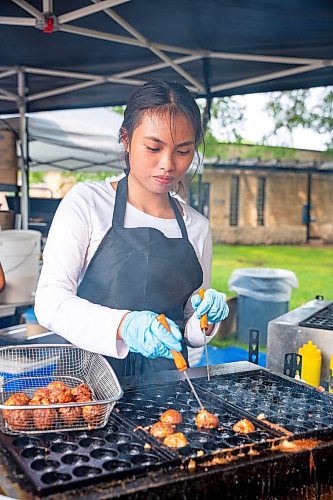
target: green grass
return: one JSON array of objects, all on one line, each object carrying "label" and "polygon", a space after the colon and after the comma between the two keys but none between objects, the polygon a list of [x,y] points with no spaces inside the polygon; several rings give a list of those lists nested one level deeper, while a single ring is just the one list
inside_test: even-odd
[{"label": "green grass", "polygon": [[224,292],[229,296],[236,295],[228,289],[228,281],[232,273],[236,269],[244,267],[263,267],[288,269],[295,272],[299,282],[299,288],[293,289],[290,304],[290,309],[296,308],[320,294],[327,300],[333,300],[333,247],[293,246],[235,246],[219,244],[214,246],[213,253],[212,280],[212,287]]},{"label": "green grass", "polygon": [[[228,297],[234,296],[236,292],[231,292],[228,287],[228,281],[234,269],[245,267],[257,267],[284,268],[295,272],[299,282],[299,288],[293,289],[289,308],[293,309],[311,300],[318,294],[323,295],[326,300],[333,300],[333,247],[291,246],[235,246],[218,244],[213,247],[212,287],[225,292]],[[241,347],[247,350],[248,346],[239,342],[235,334],[231,337],[213,340],[211,344],[220,347],[227,347],[233,345]],[[265,352],[265,347],[259,350]]]}]

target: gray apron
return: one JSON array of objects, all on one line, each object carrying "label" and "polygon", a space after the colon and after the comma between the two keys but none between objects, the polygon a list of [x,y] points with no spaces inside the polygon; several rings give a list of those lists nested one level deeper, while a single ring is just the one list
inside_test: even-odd
[{"label": "gray apron", "polygon": [[[183,334],[185,325],[184,318],[184,308],[191,294],[201,286],[203,279],[202,269],[192,245],[189,241],[184,221],[174,200],[169,196],[170,201],[182,234],[182,238],[168,238],[160,231],[151,227],[124,228],[128,189],[128,180],[127,176],[119,181],[116,196],[112,224],[99,245],[88,266],[83,279],[78,288],[77,295],[94,303],[114,309],[125,309],[133,311],[152,311],[158,314],[162,313],[177,323]],[[128,356],[122,360],[109,357],[107,358],[118,376],[142,374],[176,368],[173,361],[165,358],[149,359],[137,353],[129,352]],[[183,354],[187,359],[187,348],[183,340]],[[109,325],[105,325],[106,331]]]}]

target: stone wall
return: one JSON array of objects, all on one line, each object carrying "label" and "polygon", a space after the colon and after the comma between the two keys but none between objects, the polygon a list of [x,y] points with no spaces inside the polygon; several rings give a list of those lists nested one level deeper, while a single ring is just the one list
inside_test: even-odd
[{"label": "stone wall", "polygon": [[[225,171],[207,167],[203,176],[203,182],[210,183],[210,205],[209,210],[214,242],[222,242],[233,244],[301,244],[306,242],[306,226],[303,222],[303,208],[307,201],[307,187],[308,179],[307,174],[299,173],[256,171],[242,171],[238,169]],[[333,175],[312,174],[312,211],[311,236],[329,242],[333,241]],[[231,182],[232,176],[239,176],[239,184],[238,225],[231,227],[229,223]],[[258,226],[257,215],[258,177],[265,177],[265,185],[264,226]]]}]

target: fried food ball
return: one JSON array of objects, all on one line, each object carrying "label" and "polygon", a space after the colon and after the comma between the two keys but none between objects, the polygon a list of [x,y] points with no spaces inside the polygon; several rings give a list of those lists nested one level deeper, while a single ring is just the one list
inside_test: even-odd
[{"label": "fried food ball", "polygon": [[244,434],[250,433],[255,431],[255,427],[252,422],[246,419],[242,419],[232,426],[232,428],[235,432],[239,433]]},{"label": "fried food ball", "polygon": [[164,438],[174,433],[174,429],[173,426],[168,423],[164,422],[155,422],[150,429],[150,434],[156,438]]},{"label": "fried food ball", "polygon": [[219,424],[219,420],[217,416],[211,413],[204,409],[199,411],[195,418],[195,423],[198,428],[217,428]]},{"label": "fried food ball", "polygon": [[[17,431],[28,430],[31,424],[31,412],[28,410],[24,410],[2,410],[3,417],[7,422],[10,428]],[[5,405],[12,406],[24,406],[29,404],[30,400],[28,396],[23,393],[16,393],[11,396],[5,401]]]},{"label": "fried food ball", "polygon": [[[53,428],[57,419],[57,410],[50,408],[44,409],[38,409],[32,410],[33,418],[35,427],[39,430],[49,430]],[[48,398],[38,399],[34,397],[29,404],[32,405],[47,405],[52,404]]]},{"label": "fried food ball", "polygon": [[[37,389],[34,394],[32,399],[35,400],[40,400],[40,401],[46,398],[47,399],[49,399],[50,395],[49,389],[45,388],[39,388],[41,389]],[[33,403],[36,404],[38,403]]]},{"label": "fried food ball", "polygon": [[178,411],[173,409],[169,409],[161,414],[160,418],[161,422],[172,424],[178,424],[182,422],[182,416]]},{"label": "fried food ball", "polygon": [[185,437],[183,433],[174,433],[164,438],[164,444],[169,447],[174,448],[181,448],[187,446],[188,444],[187,438]]},{"label": "fried food ball", "polygon": [[47,388],[49,391],[49,398],[52,404],[53,403],[65,403],[72,402],[73,400],[72,394],[70,388],[60,381],[55,381],[48,384]]},{"label": "fried food ball", "polygon": [[82,411],[81,407],[71,407],[65,408],[67,407],[63,407],[59,408],[59,414],[61,421],[67,425],[72,425],[77,423],[80,419],[82,415]]},{"label": "fried food ball", "polygon": [[[99,405],[92,405],[88,406],[84,406],[80,408],[82,408],[82,415],[84,419],[89,425],[91,427],[93,427],[99,424],[100,424],[100,419],[102,418],[103,414],[103,406]],[[85,402],[84,400],[80,402]]]},{"label": "fried food ball", "polygon": [[83,398],[83,397],[87,398],[86,400],[88,401],[92,399],[92,393],[90,389],[86,384],[83,383],[71,389],[71,393],[73,397],[74,401],[77,401],[77,398]]},{"label": "fried food ball", "polygon": [[[68,425],[72,425],[78,422],[81,417],[83,417],[87,423],[93,426],[94,424],[98,423],[98,417],[101,415],[99,410],[94,411],[94,406],[67,407],[69,408],[62,407],[59,410],[60,417],[64,423]],[[91,392],[89,388],[86,384],[81,384],[75,387],[70,391],[75,402],[87,402],[91,401]]]}]

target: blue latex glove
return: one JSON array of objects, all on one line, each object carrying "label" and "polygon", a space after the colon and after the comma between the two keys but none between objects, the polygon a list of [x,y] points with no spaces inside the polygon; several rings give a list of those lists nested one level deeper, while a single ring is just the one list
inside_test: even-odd
[{"label": "blue latex glove", "polygon": [[121,335],[123,340],[130,349],[131,352],[139,353],[151,359],[162,357],[166,358],[173,359],[170,350],[181,351],[182,349],[181,343],[182,335],[177,325],[171,320],[167,318],[171,331],[171,333],[166,330],[157,319],[157,314],[150,311],[134,311],[127,314],[124,319],[121,328]]},{"label": "blue latex glove", "polygon": [[204,299],[202,300],[199,294],[195,294],[191,299],[192,306],[195,311],[198,319],[207,312],[208,322],[211,323],[217,323],[224,320],[228,316],[229,312],[229,308],[227,304],[223,294],[220,293],[213,289],[207,289],[204,294]]}]

